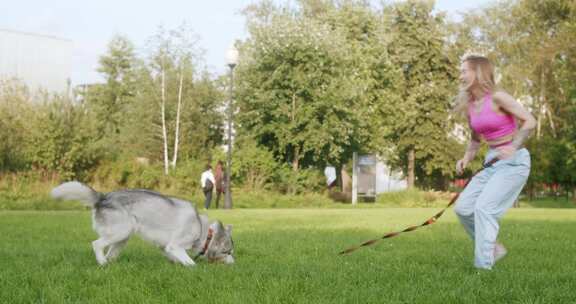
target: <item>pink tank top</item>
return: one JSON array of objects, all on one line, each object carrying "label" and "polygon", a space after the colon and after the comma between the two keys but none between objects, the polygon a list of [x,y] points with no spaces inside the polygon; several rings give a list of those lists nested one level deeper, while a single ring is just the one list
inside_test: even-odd
[{"label": "pink tank top", "polygon": [[506,135],[513,134],[516,130],[516,122],[513,115],[509,114],[499,114],[493,111],[491,94],[485,94],[484,101],[480,113],[475,113],[474,109],[472,104],[469,104],[468,113],[469,111],[470,124],[471,128],[477,133],[484,137],[485,140],[494,140]]}]

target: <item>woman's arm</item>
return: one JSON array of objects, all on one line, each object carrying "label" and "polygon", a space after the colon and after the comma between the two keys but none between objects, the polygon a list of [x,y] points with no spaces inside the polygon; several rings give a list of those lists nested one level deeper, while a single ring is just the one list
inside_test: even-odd
[{"label": "woman's arm", "polygon": [[495,93],[493,97],[494,102],[503,110],[515,116],[518,120],[522,122],[521,126],[518,131],[514,137],[512,144],[515,149],[521,148],[525,142],[532,132],[536,125],[536,121],[532,114],[528,111],[518,102],[510,95],[504,92],[500,91]]},{"label": "woman's arm", "polygon": [[457,162],[456,166],[456,170],[457,174],[461,174],[467,166],[469,162],[471,162],[475,157],[479,149],[480,145],[480,138],[478,134],[472,130],[471,133],[471,137],[463,158]]},{"label": "woman's arm", "polygon": [[471,132],[471,136],[470,141],[466,150],[464,157],[467,161],[468,162],[472,161],[475,157],[479,149],[481,141],[480,137],[477,133],[472,130]]}]

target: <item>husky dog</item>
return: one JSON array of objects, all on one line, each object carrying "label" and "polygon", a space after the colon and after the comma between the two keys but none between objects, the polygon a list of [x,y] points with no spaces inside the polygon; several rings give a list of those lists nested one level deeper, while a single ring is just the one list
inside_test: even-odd
[{"label": "husky dog", "polygon": [[88,186],[75,181],[64,183],[53,189],[51,193],[52,198],[67,200],[78,200],[92,208],[93,229],[97,232],[100,238],[91,243],[98,263],[104,265],[116,258],[132,234],[136,234],[162,248],[165,255],[172,261],[187,266],[194,266],[196,262],[188,255],[187,250],[191,250],[197,254],[195,258],[201,255],[213,262],[218,261],[230,264],[234,262],[233,253],[233,242],[231,236],[231,225],[224,227],[220,221],[209,223],[207,216],[198,214],[197,210],[187,201],[163,195],[152,191],[136,189],[130,190],[123,190],[107,193],[98,193]]}]

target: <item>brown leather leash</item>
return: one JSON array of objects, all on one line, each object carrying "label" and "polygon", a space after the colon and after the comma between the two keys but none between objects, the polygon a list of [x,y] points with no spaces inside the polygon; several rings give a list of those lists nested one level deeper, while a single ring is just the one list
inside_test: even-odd
[{"label": "brown leather leash", "polygon": [[[421,227],[429,225],[435,223],[443,214],[449,207],[453,205],[458,198],[461,193],[457,193],[450,201],[446,207],[423,223],[419,225],[411,226],[405,229],[400,231],[392,232],[386,234],[379,238],[375,239],[369,240],[357,246],[351,247],[347,249],[340,252],[340,255],[348,254],[359,249],[363,247],[369,246],[374,244],[381,240],[394,237],[402,233],[407,232],[413,231]],[[483,170],[491,166],[499,160],[498,158],[494,158],[486,163],[470,177],[466,183],[463,188],[465,188],[474,177]]]}]

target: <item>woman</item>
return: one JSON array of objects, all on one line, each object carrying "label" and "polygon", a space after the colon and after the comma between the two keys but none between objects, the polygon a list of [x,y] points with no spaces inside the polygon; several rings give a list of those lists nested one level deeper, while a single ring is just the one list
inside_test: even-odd
[{"label": "woman", "polygon": [[524,145],[536,123],[534,117],[519,103],[511,96],[505,92],[496,88],[494,77],[494,67],[486,56],[466,56],[462,63],[460,74],[461,89],[457,100],[456,111],[465,114],[471,128],[471,138],[463,158],[457,162],[456,169],[459,175],[474,158],[480,146],[481,137],[491,147],[485,157],[485,163],[495,158],[499,160],[491,166],[483,170],[473,178],[460,195],[455,207],[455,211],[466,231],[474,241],[475,267],[482,269],[492,269],[495,262],[503,257],[507,252],[504,246],[497,242],[499,227],[498,221],[516,200],[527,180],[530,170],[530,155]]},{"label": "woman", "polygon": [[220,208],[219,207],[219,202],[221,195],[225,193],[224,180],[225,174],[224,176],[224,171],[223,162],[219,160],[216,166],[214,175],[215,179],[216,197],[216,209]]}]

